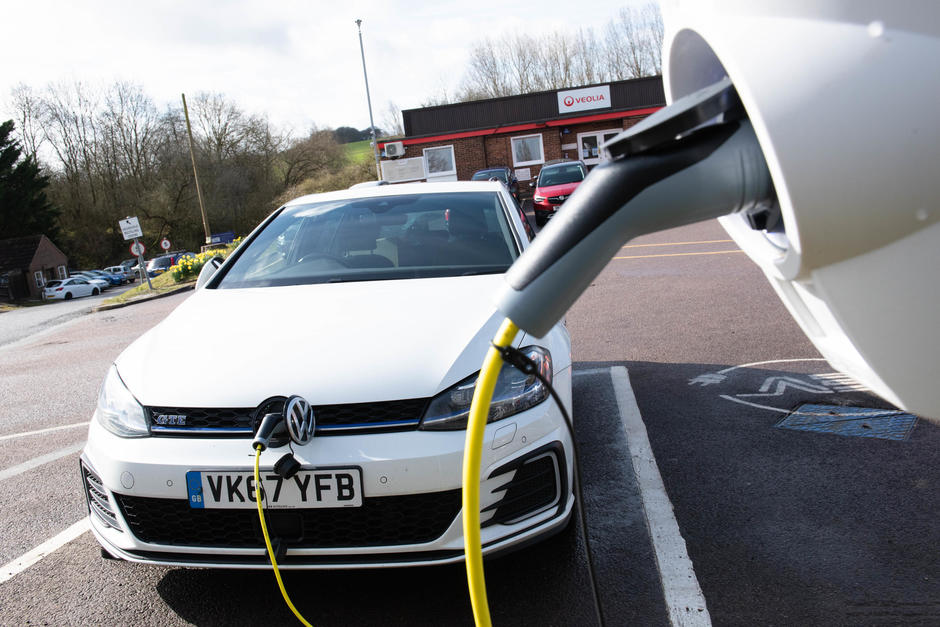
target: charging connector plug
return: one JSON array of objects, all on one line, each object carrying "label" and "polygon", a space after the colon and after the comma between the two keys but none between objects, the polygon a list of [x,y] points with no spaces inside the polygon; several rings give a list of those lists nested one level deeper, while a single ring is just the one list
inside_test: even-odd
[{"label": "charging connector plug", "polygon": [[266,414],[262,420],[253,440],[251,445],[253,450],[257,450],[259,447],[261,451],[266,450],[269,446],[270,441],[278,427],[285,428],[282,412]]}]

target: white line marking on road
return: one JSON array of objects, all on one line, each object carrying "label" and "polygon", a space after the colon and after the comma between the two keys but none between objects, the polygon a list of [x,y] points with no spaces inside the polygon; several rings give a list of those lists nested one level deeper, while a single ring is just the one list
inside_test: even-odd
[{"label": "white line marking on road", "polygon": [[89,522],[87,516],[71,526],[23,555],[0,567],[0,584],[4,583],[71,541],[89,530]]},{"label": "white line marking on road", "polygon": [[10,478],[37,467],[75,453],[81,451],[85,444],[84,440],[83,442],[40,456],[4,470],[0,471],[0,481]]},{"label": "white line marking on road", "polygon": [[606,375],[610,372],[610,368],[596,368],[592,369],[578,370],[573,372],[573,376],[578,376],[595,375],[602,374]]},{"label": "white line marking on road", "polygon": [[80,427],[89,425],[89,421],[79,423],[75,423],[67,425],[37,430],[0,436],[0,441],[21,437],[43,434],[60,430]]},{"label": "white line marking on road", "polygon": [[784,363],[804,362],[813,361],[827,361],[822,358],[804,358],[802,359],[792,359],[770,360],[738,365],[718,371],[719,374],[724,374],[738,369],[751,367],[761,365]]},{"label": "white line marking on road", "polygon": [[790,410],[763,405],[747,401],[728,395],[719,395],[720,398],[749,406],[755,408],[768,410],[788,414]]},{"label": "white line marking on road", "polygon": [[687,552],[686,544],[680,533],[671,502],[667,494],[650,445],[647,433],[632,390],[627,369],[619,365],[609,370],[645,512],[651,540],[661,578],[661,582],[670,622],[673,627],[686,626],[711,626],[711,621],[704,597]]}]

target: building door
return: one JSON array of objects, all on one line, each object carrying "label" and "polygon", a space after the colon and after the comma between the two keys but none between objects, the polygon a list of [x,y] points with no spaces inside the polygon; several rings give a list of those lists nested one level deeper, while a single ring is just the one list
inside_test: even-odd
[{"label": "building door", "polygon": [[608,129],[610,130],[597,131],[586,133],[581,133],[577,134],[580,158],[588,165],[592,166],[603,162],[609,160],[609,156],[601,147],[605,142],[619,134],[623,129]]}]

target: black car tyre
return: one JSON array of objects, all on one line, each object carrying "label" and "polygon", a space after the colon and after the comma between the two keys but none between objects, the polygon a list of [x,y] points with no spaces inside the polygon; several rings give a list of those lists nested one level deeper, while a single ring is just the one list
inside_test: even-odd
[{"label": "black car tyre", "polygon": [[69,292],[67,292],[64,297],[64,300],[71,300],[72,298],[72,294]]},{"label": "black car tyre", "polygon": [[97,296],[100,292],[98,288],[96,287],[94,287],[92,291],[92,295],[95,296]]}]

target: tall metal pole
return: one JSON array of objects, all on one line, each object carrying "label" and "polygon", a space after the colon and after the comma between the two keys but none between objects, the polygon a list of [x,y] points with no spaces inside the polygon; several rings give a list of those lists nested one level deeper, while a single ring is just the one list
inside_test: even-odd
[{"label": "tall metal pole", "polygon": [[376,164],[377,180],[382,180],[380,162],[372,110],[370,93],[366,68],[366,64],[364,56],[364,50],[361,29],[362,20],[357,18],[356,22],[359,34],[359,39],[366,90],[370,121],[370,128],[373,150]]},{"label": "tall metal pole", "polygon": [[185,94],[182,94],[182,99],[187,130],[189,141],[189,147],[194,173],[195,182],[197,194],[205,235],[205,244],[211,244],[211,234],[208,223],[207,216],[204,206],[194,154],[194,145],[187,105],[186,101]]}]

